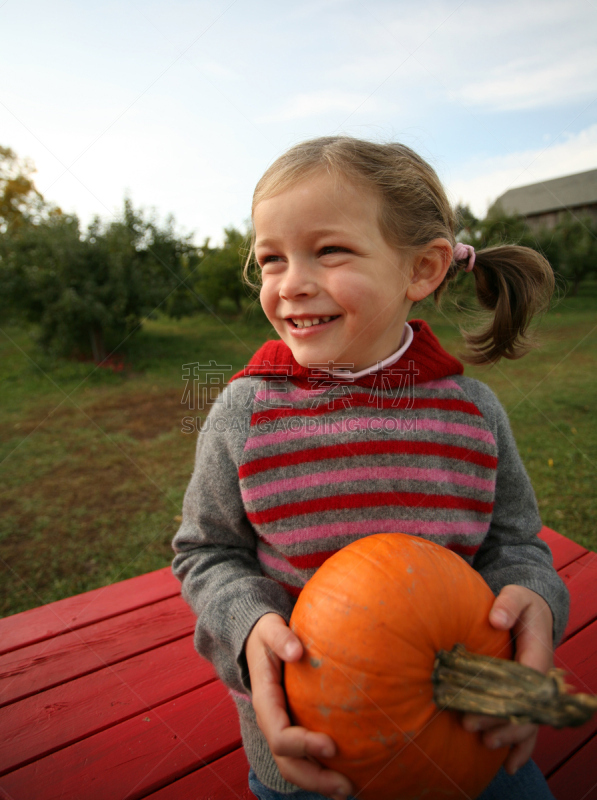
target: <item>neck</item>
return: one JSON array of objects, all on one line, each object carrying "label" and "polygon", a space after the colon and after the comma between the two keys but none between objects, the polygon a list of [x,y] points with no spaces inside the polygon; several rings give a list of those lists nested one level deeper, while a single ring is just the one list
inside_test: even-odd
[{"label": "neck", "polygon": [[377,372],[389,366],[400,358],[407,351],[413,340],[413,330],[409,324],[405,322],[400,344],[399,349],[384,359],[376,362],[369,366],[357,371],[352,371],[344,369],[332,370],[326,370],[330,376],[355,379]]}]

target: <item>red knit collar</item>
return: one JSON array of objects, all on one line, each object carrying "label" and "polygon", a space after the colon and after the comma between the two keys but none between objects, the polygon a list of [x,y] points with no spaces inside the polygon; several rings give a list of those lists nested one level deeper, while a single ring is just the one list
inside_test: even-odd
[{"label": "red knit collar", "polygon": [[[408,321],[413,330],[414,338],[410,346],[399,360],[380,372],[369,374],[357,379],[346,379],[352,383],[360,386],[389,389],[404,387],[404,373],[409,373],[414,384],[419,384],[457,374],[463,374],[463,366],[459,361],[444,350],[426,322],[422,320]],[[244,369],[234,375],[231,380],[247,376],[278,377],[286,377],[299,387],[311,389],[316,381],[327,380],[336,383],[343,380],[302,366],[297,362],[288,346],[280,340],[269,340],[255,354]]]}]

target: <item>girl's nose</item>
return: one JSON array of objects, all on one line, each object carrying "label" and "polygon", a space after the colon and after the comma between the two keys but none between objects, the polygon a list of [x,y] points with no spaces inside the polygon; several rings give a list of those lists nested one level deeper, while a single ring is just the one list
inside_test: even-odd
[{"label": "girl's nose", "polygon": [[312,270],[304,260],[300,259],[289,259],[286,270],[284,271],[279,292],[280,298],[288,300],[303,296],[307,297],[312,296],[317,293],[318,287]]}]

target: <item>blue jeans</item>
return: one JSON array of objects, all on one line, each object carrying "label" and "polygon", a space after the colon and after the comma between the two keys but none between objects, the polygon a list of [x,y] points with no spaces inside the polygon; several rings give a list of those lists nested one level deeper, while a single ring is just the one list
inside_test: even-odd
[{"label": "blue jeans", "polygon": [[[542,774],[533,761],[529,761],[513,776],[509,776],[502,767],[488,788],[479,796],[478,800],[555,800]],[[249,773],[249,786],[254,795],[261,800],[328,800],[324,796],[310,791],[301,790],[288,794],[284,794],[270,789],[262,784],[251,769]]]}]

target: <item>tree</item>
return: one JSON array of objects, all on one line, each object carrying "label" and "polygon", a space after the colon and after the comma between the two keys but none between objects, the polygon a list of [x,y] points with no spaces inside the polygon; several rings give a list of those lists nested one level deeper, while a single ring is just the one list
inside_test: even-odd
[{"label": "tree", "polygon": [[195,285],[197,292],[213,309],[218,309],[223,301],[227,300],[233,304],[238,312],[242,312],[242,299],[246,297],[247,293],[242,277],[243,261],[243,255],[246,248],[246,235],[232,227],[225,229],[225,242],[221,248],[211,248],[207,239],[202,248],[203,257],[198,269],[198,279]]},{"label": "tree", "polygon": [[40,213],[44,206],[43,197],[36,188],[31,176],[35,172],[35,168],[29,161],[18,158],[11,148],[0,146],[0,233],[20,226],[26,220]]},{"label": "tree", "polygon": [[462,232],[465,236],[470,236],[472,232],[478,224],[478,220],[470,209],[468,205],[464,205],[458,204],[455,209],[457,220],[457,224],[456,233],[458,234]]},{"label": "tree", "polygon": [[485,219],[476,221],[463,237],[478,249],[503,244],[519,244],[539,251],[548,259],[555,273],[569,285],[571,292],[575,295],[583,280],[597,273],[597,225],[589,217],[580,219],[569,213],[562,217],[553,228],[530,229],[523,216],[506,214],[498,207],[493,207],[488,213]]},{"label": "tree", "polygon": [[477,220],[472,226],[470,234],[472,241],[477,249],[506,244],[516,244],[536,248],[537,240],[527,225],[524,218],[519,215],[508,215],[499,208],[493,207],[482,220]]},{"label": "tree", "polygon": [[569,285],[572,294],[577,294],[581,282],[592,275],[597,275],[597,225],[588,217],[583,219],[577,218],[568,213],[557,223],[554,229],[549,231],[545,230],[541,232],[541,243],[542,249],[556,273],[560,275]]},{"label": "tree", "polygon": [[83,235],[76,216],[53,213],[35,223],[30,221],[6,232],[0,239],[0,291],[6,304],[39,327],[41,344],[65,354],[91,353],[96,362],[101,362],[131,334],[141,326],[143,318],[166,303],[171,293],[177,289],[183,277],[182,263],[185,258],[192,258],[195,249],[189,238],[176,237],[172,218],[161,228],[155,219],[146,219],[142,212],[135,211],[130,200],[125,200],[122,217],[106,224],[96,217]]}]

